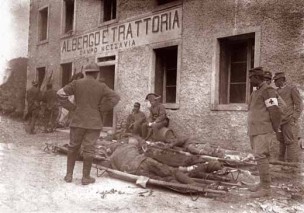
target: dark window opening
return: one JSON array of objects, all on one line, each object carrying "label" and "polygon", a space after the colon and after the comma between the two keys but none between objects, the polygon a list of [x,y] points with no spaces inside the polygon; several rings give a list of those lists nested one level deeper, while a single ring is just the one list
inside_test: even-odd
[{"label": "dark window opening", "polygon": [[67,32],[73,31],[74,13],[74,0],[64,0],[65,6],[65,22],[64,33],[69,33]]},{"label": "dark window opening", "polygon": [[111,56],[101,57],[96,60],[99,62],[101,62],[114,61],[116,57],[115,58],[115,54],[114,56]]},{"label": "dark window opening", "polygon": [[68,63],[64,64],[61,64],[62,76],[62,87],[63,87],[67,84],[68,84],[71,79],[72,73],[72,63]]},{"label": "dark window opening", "polygon": [[104,0],[104,5],[103,9],[104,15],[103,21],[109,21],[115,19],[116,19],[116,0]]},{"label": "dark window opening", "polygon": [[156,93],[162,96],[162,102],[165,103],[176,103],[177,79],[177,62],[178,48],[177,46],[174,46],[170,47],[163,48],[157,49],[155,49],[156,62],[155,67],[155,93]]},{"label": "dark window opening", "polygon": [[38,85],[39,87],[40,88],[44,80],[46,72],[46,68],[44,67],[40,67],[42,68],[37,68]]},{"label": "dark window opening", "polygon": [[219,100],[220,104],[247,103],[249,96],[252,91],[252,87],[249,82],[248,73],[249,69],[254,66],[254,33],[249,33],[251,34],[247,34],[219,39],[220,49],[220,68],[219,95]]},{"label": "dark window opening", "polygon": [[48,8],[45,8],[39,11],[39,41],[42,41],[47,39],[47,35],[48,21]]},{"label": "dark window opening", "polygon": [[178,1],[176,0],[157,0],[157,4],[160,5],[166,4],[171,2]]}]

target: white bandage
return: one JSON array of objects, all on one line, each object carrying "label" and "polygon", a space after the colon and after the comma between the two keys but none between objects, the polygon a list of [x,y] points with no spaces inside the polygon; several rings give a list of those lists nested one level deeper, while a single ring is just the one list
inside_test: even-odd
[{"label": "white bandage", "polygon": [[265,99],[265,103],[266,107],[277,106],[278,106],[278,102],[277,98],[270,98],[266,100]]}]

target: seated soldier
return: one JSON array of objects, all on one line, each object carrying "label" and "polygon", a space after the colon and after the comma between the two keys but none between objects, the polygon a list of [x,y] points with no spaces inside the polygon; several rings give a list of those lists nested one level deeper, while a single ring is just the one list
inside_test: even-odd
[{"label": "seated soldier", "polygon": [[128,133],[132,133],[136,135],[142,136],[141,132],[141,128],[142,124],[146,121],[146,117],[144,113],[141,111],[140,110],[140,103],[136,102],[135,101],[134,107],[131,114],[128,116],[126,126],[126,132]]},{"label": "seated soldier", "polygon": [[143,123],[142,128],[142,133],[145,140],[149,139],[150,137],[163,127],[168,127],[169,123],[169,120],[166,114],[166,110],[163,104],[160,103],[160,98],[162,97],[154,93],[149,93],[146,97],[146,98],[150,103],[151,107],[149,108],[150,114],[147,120],[147,122]]}]

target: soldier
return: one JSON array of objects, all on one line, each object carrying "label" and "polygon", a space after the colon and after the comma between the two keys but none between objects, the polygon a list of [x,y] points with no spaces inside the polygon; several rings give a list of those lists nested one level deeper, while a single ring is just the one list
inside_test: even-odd
[{"label": "soldier", "polygon": [[146,101],[148,100],[150,103],[151,107],[149,108],[150,114],[147,120],[147,122],[143,123],[142,128],[142,133],[145,140],[149,139],[149,137],[154,133],[155,135],[157,131],[163,127],[168,127],[169,123],[169,120],[166,114],[166,110],[163,104],[160,103],[160,96],[154,93],[149,93],[146,97]]},{"label": "soldier", "polygon": [[142,124],[146,121],[146,117],[144,113],[141,111],[140,110],[140,103],[136,102],[134,103],[134,107],[131,114],[128,116],[126,126],[126,132],[130,132],[136,135],[142,136],[141,130]]},{"label": "soldier", "polygon": [[[75,81],[73,81],[58,91],[57,93],[59,100],[66,109],[73,111],[70,126],[70,141],[68,146],[67,167],[67,172],[64,180],[67,182],[72,182],[74,166],[81,144],[83,147],[83,171],[82,184],[85,185],[96,182],[94,178],[90,177],[90,173],[94,155],[94,147],[96,142],[99,137],[103,124],[101,119],[100,112],[106,110],[111,109],[119,102],[120,98],[116,93],[104,84],[100,84],[96,79],[99,72],[98,64],[92,63],[84,67],[86,77]],[[75,103],[70,102],[67,97],[74,94],[75,99]],[[104,99],[108,102],[103,101]]]},{"label": "soldier", "polygon": [[250,99],[249,103],[248,120],[248,134],[250,138],[251,147],[252,147],[257,164],[257,168],[259,173],[260,179],[260,183],[254,187],[250,188],[250,191],[254,192],[250,197],[255,198],[262,197],[271,195],[271,188],[270,190],[271,179],[269,169],[270,146],[275,139],[275,132],[278,132],[279,127],[281,119],[281,113],[278,104],[277,95],[275,89],[268,85],[264,80],[264,74],[262,68],[258,67],[251,70],[249,75],[250,81],[252,85],[257,87],[257,90],[252,93]]},{"label": "soldier", "polygon": [[297,145],[298,135],[298,120],[301,114],[303,109],[303,105],[301,97],[299,92],[296,86],[286,83],[286,78],[284,72],[279,72],[274,74],[274,79],[275,84],[278,88],[277,91],[280,96],[284,101],[286,105],[286,109],[283,117],[282,122],[280,127],[281,133],[278,138],[280,142],[279,160],[285,161],[285,154],[286,156],[286,160],[290,162],[298,162],[298,149]]},{"label": "soldier", "polygon": [[46,87],[47,89],[44,95],[43,96],[42,101],[45,102],[45,112],[44,117],[45,115],[45,121],[44,132],[53,132],[56,127],[56,124],[57,118],[59,114],[58,101],[57,102],[56,90],[53,89],[52,84],[53,83],[47,83]]},{"label": "soldier", "polygon": [[39,85],[37,81],[32,81],[32,87],[26,91],[26,98],[28,105],[28,111],[25,117],[25,119],[29,119],[29,123],[27,127],[26,128],[26,132],[30,134],[35,134],[35,126],[37,119],[39,115],[40,105],[40,101],[41,97],[40,96],[40,92]]},{"label": "soldier", "polygon": [[267,84],[270,85],[272,81],[272,73],[269,71],[264,71],[264,79]]}]

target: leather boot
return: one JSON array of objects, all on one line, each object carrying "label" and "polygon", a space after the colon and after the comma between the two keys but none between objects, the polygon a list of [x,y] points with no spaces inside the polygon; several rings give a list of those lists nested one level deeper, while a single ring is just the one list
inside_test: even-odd
[{"label": "leather boot", "polygon": [[260,184],[259,184],[251,190],[256,190],[249,196],[252,198],[257,198],[269,196],[271,195],[271,190],[270,186],[271,182],[271,179],[269,171],[269,164],[268,159],[262,159],[257,162],[257,167],[259,172],[260,178]]},{"label": "leather boot", "polygon": [[74,168],[78,153],[77,152],[73,153],[75,152],[68,152],[67,159],[67,172],[65,178],[64,176],[64,180],[68,183],[72,182],[73,176],[73,172]]},{"label": "leather boot", "polygon": [[93,157],[84,157],[83,162],[83,170],[82,185],[87,185],[95,182],[95,178],[90,177],[90,174],[93,161]]}]

